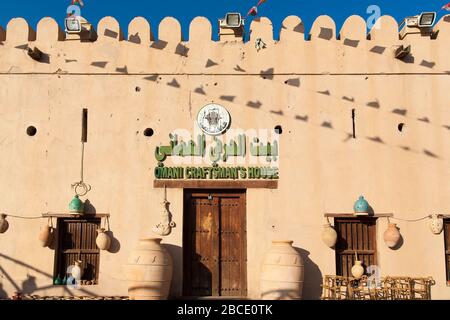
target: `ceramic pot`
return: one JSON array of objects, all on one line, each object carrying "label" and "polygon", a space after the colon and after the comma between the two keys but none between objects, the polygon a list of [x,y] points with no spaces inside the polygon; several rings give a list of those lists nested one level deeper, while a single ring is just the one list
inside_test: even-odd
[{"label": "ceramic pot", "polygon": [[50,245],[52,238],[52,227],[48,225],[47,225],[42,228],[38,238],[39,242],[42,247],[46,247]]},{"label": "ceramic pot", "polygon": [[9,224],[7,220],[6,219],[6,215],[2,214],[4,215],[0,215],[0,234],[2,234],[6,232],[9,228]]},{"label": "ceramic pot", "polygon": [[331,225],[332,224],[326,224],[325,226],[324,224],[324,229],[321,236],[323,241],[328,247],[333,248],[336,244],[338,236],[336,231],[335,230]]},{"label": "ceramic pot", "polygon": [[84,212],[84,205],[82,201],[80,200],[78,195],[76,195],[71,201],[69,204],[69,209],[70,213],[76,214],[80,214]]},{"label": "ceramic pot", "polygon": [[352,275],[355,279],[359,279],[363,276],[365,271],[363,265],[362,267],[362,262],[357,260],[353,266],[351,270]]},{"label": "ceramic pot", "polygon": [[391,248],[393,248],[398,244],[401,237],[401,236],[398,229],[396,224],[392,223],[389,223],[388,228],[385,232],[384,235],[384,240],[387,246]]},{"label": "ceramic pot", "polygon": [[102,228],[97,230],[98,235],[97,236],[96,240],[96,244],[100,250],[109,250],[111,243],[111,238],[105,233],[105,229]]},{"label": "ceramic pot", "polygon": [[265,256],[262,267],[261,278],[261,297],[265,300],[300,300],[302,296],[304,277],[304,265],[302,257],[296,249],[292,247],[293,241],[273,241],[272,246]]},{"label": "ceramic pot", "polygon": [[369,205],[368,203],[363,196],[360,196],[358,200],[356,201],[354,205],[354,209],[355,215],[368,215],[369,213]]},{"label": "ceramic pot", "polygon": [[443,219],[441,219],[437,216],[439,215],[434,214],[433,216],[432,214],[432,218],[429,225],[431,230],[434,233],[432,234],[438,235],[442,232],[444,225]]},{"label": "ceramic pot", "polygon": [[78,260],[74,262],[74,266],[72,268],[71,273],[73,278],[79,280],[81,280],[83,276],[84,272],[83,266],[82,265],[82,261]]},{"label": "ceramic pot", "polygon": [[126,269],[126,274],[128,282],[128,289],[130,300],[165,300],[168,298],[173,274],[173,263],[172,258],[165,248],[161,244],[162,239],[149,238],[140,240],[138,246],[131,252]]}]

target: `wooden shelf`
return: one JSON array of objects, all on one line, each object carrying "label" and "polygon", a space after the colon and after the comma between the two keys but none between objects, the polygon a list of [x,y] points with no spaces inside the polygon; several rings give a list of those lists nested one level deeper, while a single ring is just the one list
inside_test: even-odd
[{"label": "wooden shelf", "polygon": [[97,218],[110,217],[110,214],[108,213],[85,214],[79,214],[61,213],[46,213],[41,216],[44,218]]},{"label": "wooden shelf", "polygon": [[362,217],[366,217],[385,218],[393,218],[395,214],[391,213],[374,213],[376,214],[366,216],[362,215],[358,216],[353,213],[325,213],[324,216],[326,217],[339,218],[343,218]]}]

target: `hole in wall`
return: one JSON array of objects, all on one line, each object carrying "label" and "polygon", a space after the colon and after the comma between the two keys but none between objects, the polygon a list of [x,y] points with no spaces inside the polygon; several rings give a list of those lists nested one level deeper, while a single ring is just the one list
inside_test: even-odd
[{"label": "hole in wall", "polygon": [[152,128],[148,128],[144,130],[144,136],[148,137],[152,137],[154,134],[154,130]]},{"label": "hole in wall", "polygon": [[276,134],[280,134],[281,135],[283,131],[282,126],[280,125],[276,125],[278,126],[275,126],[274,130]]},{"label": "hole in wall", "polygon": [[135,91],[138,92],[142,91],[141,90],[141,88],[137,86],[136,88],[135,86]]},{"label": "hole in wall", "polygon": [[398,126],[398,130],[399,132],[403,132],[405,128],[405,124],[403,123],[399,123]]},{"label": "hole in wall", "polygon": [[35,136],[37,133],[37,128],[33,126],[29,126],[26,131],[27,135],[31,137]]}]

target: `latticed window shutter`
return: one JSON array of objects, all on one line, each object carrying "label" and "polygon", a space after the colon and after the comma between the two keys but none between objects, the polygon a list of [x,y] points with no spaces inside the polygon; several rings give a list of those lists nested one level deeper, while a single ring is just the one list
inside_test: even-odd
[{"label": "latticed window shutter", "polygon": [[446,276],[447,282],[450,286],[450,219],[445,219],[444,222],[444,228],[445,248],[445,253],[446,267],[446,271],[447,275]]},{"label": "latticed window shutter", "polygon": [[77,260],[82,261],[83,274],[82,279],[82,284],[97,284],[98,279],[100,251],[96,245],[95,241],[97,236],[97,230],[100,226],[100,219],[58,219],[58,240],[56,249],[55,266],[55,279],[59,276],[62,280],[66,275],[68,267],[74,265]]},{"label": "latticed window shutter", "polygon": [[336,245],[336,274],[340,276],[352,277],[351,273],[351,269],[356,258],[355,253],[357,253],[359,260],[363,262],[366,271],[369,266],[377,266],[376,243],[376,218],[363,217],[361,218],[335,218],[335,228],[338,234],[338,241]]}]

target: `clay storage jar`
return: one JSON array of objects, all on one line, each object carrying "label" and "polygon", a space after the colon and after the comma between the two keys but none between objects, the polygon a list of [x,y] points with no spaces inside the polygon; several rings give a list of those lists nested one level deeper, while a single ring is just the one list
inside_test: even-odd
[{"label": "clay storage jar", "polygon": [[162,239],[149,238],[147,239],[141,239],[136,249],[132,251],[128,261],[127,269],[128,291],[131,300],[166,300],[169,294],[173,271],[173,263],[172,258],[168,252],[161,246]]},{"label": "clay storage jar", "polygon": [[300,300],[302,297],[303,284],[304,278],[304,265],[302,257],[292,246],[293,241],[273,241],[271,249],[267,253],[264,259],[261,274],[261,297],[265,300]]},{"label": "clay storage jar", "polygon": [[46,225],[42,227],[42,228],[38,238],[39,242],[42,247],[46,247],[50,244],[52,236],[52,227],[48,225]]}]

